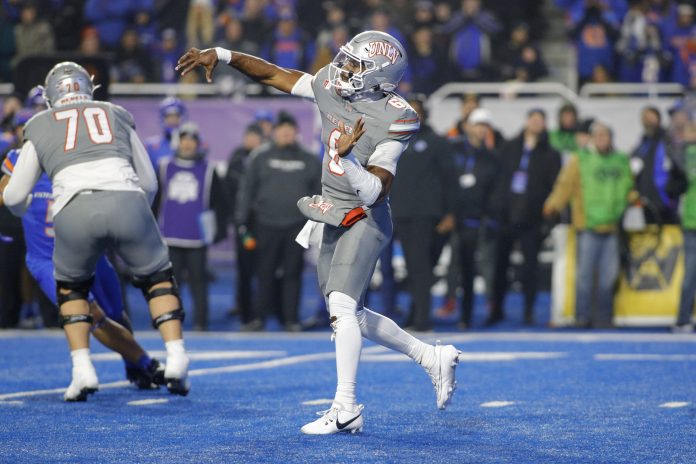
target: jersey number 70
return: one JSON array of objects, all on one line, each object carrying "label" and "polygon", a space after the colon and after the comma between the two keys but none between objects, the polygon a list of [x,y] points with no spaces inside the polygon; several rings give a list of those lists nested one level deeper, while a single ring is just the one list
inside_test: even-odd
[{"label": "jersey number 70", "polygon": [[[95,144],[107,144],[112,142],[113,136],[105,110],[99,107],[85,107],[81,112],[87,127],[87,131],[91,141]],[[64,149],[66,152],[76,149],[77,137],[80,111],[76,108],[54,112],[54,118],[58,121],[67,120],[66,136],[65,140]]]}]

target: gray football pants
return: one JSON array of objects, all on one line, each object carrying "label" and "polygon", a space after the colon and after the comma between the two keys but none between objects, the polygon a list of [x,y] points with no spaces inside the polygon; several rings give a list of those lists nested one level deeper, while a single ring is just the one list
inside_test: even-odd
[{"label": "gray football pants", "polygon": [[158,226],[144,194],[140,192],[130,191],[93,191],[77,195],[54,217],[55,243],[53,256],[55,280],[74,282],[86,281],[94,275],[97,260],[108,249],[113,249],[123,260],[131,272],[139,279],[171,267],[168,250],[159,232]]}]

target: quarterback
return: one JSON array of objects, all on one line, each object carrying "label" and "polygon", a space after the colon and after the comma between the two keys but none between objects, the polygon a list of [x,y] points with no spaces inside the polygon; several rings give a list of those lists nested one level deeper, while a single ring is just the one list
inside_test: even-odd
[{"label": "quarterback", "polygon": [[317,268],[320,287],[326,299],[335,341],[337,373],[337,389],[331,408],[320,413],[320,418],[303,426],[301,432],[308,434],[328,434],[361,431],[364,423],[362,408],[356,398],[356,379],[363,337],[407,355],[423,367],[434,384],[438,409],[445,409],[456,387],[455,372],[460,353],[454,346],[427,345],[401,329],[391,320],[364,307],[364,297],[380,252],[392,236],[392,223],[388,197],[399,157],[419,128],[419,120],[414,110],[394,91],[408,65],[404,47],[392,35],[368,30],[356,36],[342,47],[333,61],[312,76],[296,70],[282,68],[257,57],[220,48],[203,50],[191,49],[179,59],[177,68],[183,75],[200,66],[204,68],[207,80],[212,81],[214,67],[221,61],[259,82],[284,92],[316,102],[322,117],[322,141],[325,145],[322,175],[322,194],[299,199],[298,207],[309,220],[306,230],[321,222],[323,231]]}]

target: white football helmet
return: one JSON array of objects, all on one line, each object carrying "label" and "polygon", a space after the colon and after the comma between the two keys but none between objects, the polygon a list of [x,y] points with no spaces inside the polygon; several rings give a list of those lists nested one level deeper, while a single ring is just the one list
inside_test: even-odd
[{"label": "white football helmet", "polygon": [[47,106],[52,107],[65,97],[74,97],[92,100],[94,90],[99,86],[95,86],[92,81],[93,78],[83,67],[76,63],[67,61],[56,64],[49,72],[46,77],[44,89],[44,96]]},{"label": "white football helmet", "polygon": [[329,83],[335,88],[342,97],[346,98],[363,93],[379,91],[391,91],[396,88],[406,69],[408,61],[406,51],[400,42],[389,34],[377,31],[367,31],[357,35],[346,44],[341,46],[329,69]]}]

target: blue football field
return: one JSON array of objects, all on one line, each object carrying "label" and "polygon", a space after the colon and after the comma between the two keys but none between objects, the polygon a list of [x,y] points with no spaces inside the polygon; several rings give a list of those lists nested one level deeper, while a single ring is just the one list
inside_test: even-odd
[{"label": "blue football field", "polygon": [[[615,463],[696,463],[696,336],[655,333],[496,332],[463,334],[449,333],[427,334],[425,338],[456,344],[463,352],[458,370],[459,389],[447,411],[436,410],[434,392],[425,373],[407,358],[366,343],[359,373],[358,399],[365,404],[365,429],[362,434],[321,437],[303,436],[298,429],[319,410],[328,408],[335,380],[333,348],[328,332],[294,335],[275,332],[252,335],[229,333],[188,334],[187,345],[192,358],[192,390],[186,398],[170,396],[166,391],[137,391],[123,382],[123,367],[119,359],[94,342],[93,354],[102,389],[85,403],[67,404],[61,401],[61,391],[70,381],[69,355],[62,334],[56,331],[29,332],[9,331],[0,333],[0,462],[364,462],[485,463],[592,462]],[[162,357],[162,343],[153,331],[136,333],[146,349]]]}]

